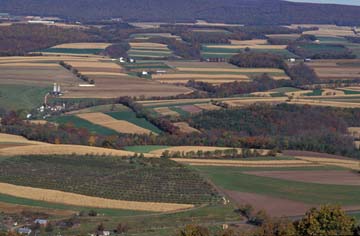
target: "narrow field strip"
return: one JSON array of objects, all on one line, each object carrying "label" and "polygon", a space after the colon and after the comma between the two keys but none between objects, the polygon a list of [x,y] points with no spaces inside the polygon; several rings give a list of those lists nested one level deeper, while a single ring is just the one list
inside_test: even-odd
[{"label": "narrow field strip", "polygon": [[305,167],[312,166],[321,166],[321,164],[315,164],[305,160],[279,160],[259,161],[255,161],[233,160],[224,160],[202,159],[196,159],[178,158],[174,158],[171,160],[173,160],[180,163],[187,164],[194,166],[227,166],[232,167],[230,166],[241,167],[300,167],[307,166]]},{"label": "narrow field strip", "polygon": [[177,112],[172,110],[168,107],[157,107],[159,108],[154,108],[154,110],[158,113],[163,116],[175,116],[177,117],[181,115]]},{"label": "narrow field strip", "polygon": [[116,200],[94,197],[66,192],[56,190],[52,190],[20,186],[9,184],[4,183],[0,183],[0,193],[23,198],[42,201],[56,203],[78,206],[88,207],[105,208],[113,209],[134,210],[143,211],[162,212],[177,211],[182,210],[189,209],[194,207],[194,205],[188,204],[161,203],[151,202],[144,202],[128,201]]},{"label": "narrow field strip", "polygon": [[153,79],[163,80],[168,79],[180,79],[184,78],[195,79],[226,79],[247,80],[250,78],[246,75],[242,75],[242,74],[237,75],[231,74],[222,74],[218,75],[210,74],[155,74],[157,75],[153,75]]},{"label": "narrow field strip", "polygon": [[116,131],[120,133],[132,134],[136,133],[137,134],[148,134],[153,132],[149,130],[136,125],[127,121],[114,119],[110,116],[103,113],[96,112],[94,113],[90,113],[78,114],[77,116],[82,119],[86,120],[94,124],[102,126]]},{"label": "narrow field strip", "polygon": [[[70,155],[74,154],[79,155],[84,155],[91,154],[95,155],[124,156],[132,156],[136,153],[127,151],[111,149],[97,147],[76,145],[54,144],[39,144],[37,145],[24,146],[16,147],[12,147],[4,148],[0,149],[0,156],[10,156],[27,155],[31,154],[32,155]],[[154,155],[144,155],[147,157],[154,157]]]},{"label": "narrow field strip", "polygon": [[176,69],[180,71],[190,71],[201,72],[230,72],[249,73],[259,72],[266,73],[284,73],[284,71],[279,69],[271,68],[233,68],[235,69],[227,68],[218,68],[202,67],[204,68],[198,67],[177,67]]},{"label": "narrow field strip", "polygon": [[346,160],[330,158],[309,157],[300,156],[296,156],[296,158],[316,164],[326,165],[330,165],[342,167],[355,170],[360,170],[360,161],[352,160]]},{"label": "narrow field strip", "polygon": [[51,48],[57,48],[74,49],[104,49],[111,45],[110,43],[70,43],[66,44],[63,44],[57,45]]}]

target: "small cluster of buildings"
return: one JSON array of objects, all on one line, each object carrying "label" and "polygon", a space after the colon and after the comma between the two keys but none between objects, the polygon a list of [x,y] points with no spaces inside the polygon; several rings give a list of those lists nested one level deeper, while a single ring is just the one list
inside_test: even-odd
[{"label": "small cluster of buildings", "polygon": [[[29,235],[31,234],[33,230],[29,227],[27,226],[25,226],[17,229],[17,233],[21,235]],[[49,221],[45,219],[36,219],[33,223],[42,227],[46,227],[49,223]]]}]

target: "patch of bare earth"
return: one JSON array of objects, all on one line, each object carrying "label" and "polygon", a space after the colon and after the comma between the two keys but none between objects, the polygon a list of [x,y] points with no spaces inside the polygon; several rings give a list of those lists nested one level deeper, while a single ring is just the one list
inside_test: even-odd
[{"label": "patch of bare earth", "polygon": [[244,173],[258,176],[267,177],[286,180],[313,183],[326,184],[343,185],[347,185],[360,186],[360,174],[350,171],[335,171],[324,170],[320,171],[249,171]]},{"label": "patch of bare earth", "polygon": [[313,205],[291,200],[279,198],[263,195],[252,193],[241,192],[228,190],[223,190],[223,192],[229,196],[236,203],[240,205],[249,204],[253,206],[257,210],[264,210],[272,216],[280,217],[281,216],[296,216],[303,215],[309,209],[315,205]]}]

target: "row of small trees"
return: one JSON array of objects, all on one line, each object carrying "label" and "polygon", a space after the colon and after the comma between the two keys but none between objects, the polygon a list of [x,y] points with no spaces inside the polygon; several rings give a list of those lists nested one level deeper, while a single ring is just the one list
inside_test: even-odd
[{"label": "row of small trees", "polygon": [[60,64],[60,65],[71,72],[72,73],[78,78],[90,84],[95,84],[95,81],[94,80],[89,78],[89,77],[82,74],[77,70],[79,69],[74,68],[72,65],[68,64],[63,61],[62,61],[58,63]]},{"label": "row of small trees", "polygon": [[[185,151],[179,152],[181,151],[172,152],[168,150],[164,151],[161,156],[163,158],[206,158],[204,159],[218,158],[222,157],[223,158],[246,158],[263,156],[263,154],[257,150],[253,149],[243,149],[241,150],[233,148],[234,149],[224,149],[222,150],[220,149],[212,151],[201,151],[203,150],[185,152]],[[271,150],[273,151],[268,152],[266,156],[276,156],[277,151],[275,150]]]}]

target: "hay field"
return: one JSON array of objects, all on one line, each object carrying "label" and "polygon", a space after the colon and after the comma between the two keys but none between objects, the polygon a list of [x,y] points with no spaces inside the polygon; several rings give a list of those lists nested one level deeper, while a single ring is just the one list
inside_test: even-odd
[{"label": "hay field", "polygon": [[261,168],[272,167],[301,167],[320,166],[320,164],[315,164],[305,160],[272,160],[256,161],[248,160],[250,161],[242,160],[224,160],[202,159],[197,159],[177,158],[173,158],[172,160],[182,163],[187,164],[194,166],[212,166],[245,167],[257,167]]},{"label": "hay field", "polygon": [[[109,149],[96,147],[76,145],[54,144],[38,144],[36,145],[4,148],[0,149],[0,156],[7,156],[30,155],[28,154],[37,155],[70,155],[74,154],[79,155],[93,154],[100,155],[123,156],[132,156],[136,153],[121,150]],[[153,157],[153,155],[148,155],[148,157]]]},{"label": "hay field", "polygon": [[231,69],[227,68],[214,68],[210,67],[212,65],[208,65],[209,67],[179,67],[175,68],[179,71],[184,72],[228,72],[247,73],[284,73],[284,71],[280,69],[272,68],[235,68]]},{"label": "hay field", "polygon": [[142,42],[141,43],[135,42],[131,42],[129,43],[132,49],[133,48],[139,48],[142,49],[140,48],[148,49],[146,48],[155,49],[168,49],[167,45],[165,44],[156,43]]},{"label": "hay field", "polygon": [[247,106],[253,104],[262,103],[266,103],[275,104],[282,103],[286,102],[287,98],[285,97],[273,97],[269,98],[263,97],[259,97],[261,98],[243,99],[241,99],[224,101],[224,103],[228,104],[231,107],[236,107]]},{"label": "hay field", "polygon": [[0,143],[8,143],[25,144],[33,144],[35,145],[40,144],[44,144],[46,143],[35,141],[31,141],[21,136],[8,134],[0,133]]},{"label": "hay field", "polygon": [[154,111],[158,113],[163,116],[173,116],[177,117],[181,115],[177,112],[172,110],[168,107],[156,107],[158,108],[154,108]]},{"label": "hay field", "polygon": [[337,166],[350,169],[356,170],[360,170],[360,161],[354,160],[337,159],[333,158],[313,157],[300,156],[296,156],[298,159],[314,163],[314,164],[327,165]]},{"label": "hay field", "polygon": [[77,116],[82,119],[86,120],[94,124],[102,126],[116,131],[120,133],[129,134],[149,134],[153,132],[149,131],[151,130],[145,129],[127,121],[114,119],[114,118],[103,113],[97,112],[93,113],[88,113],[78,114]]},{"label": "hay field", "polygon": [[196,132],[196,133],[200,133],[200,131],[190,126],[188,123],[184,122],[177,122],[172,124],[180,129],[180,132],[190,134]]},{"label": "hay field", "polygon": [[286,49],[287,47],[287,45],[264,45],[258,44],[250,45],[233,44],[229,45],[208,45],[204,46],[205,48],[212,49],[243,49],[247,48],[254,49]]},{"label": "hay field", "polygon": [[115,200],[96,197],[93,197],[77,194],[54,190],[36,188],[13,185],[12,184],[0,183],[0,193],[23,198],[35,200],[55,203],[78,206],[101,208],[117,209],[132,210],[144,211],[163,212],[176,211],[188,209],[194,207],[194,205],[186,204],[163,203],[147,202],[124,201],[120,200]]},{"label": "hay field", "polygon": [[76,49],[104,49],[111,45],[110,43],[96,43],[87,42],[83,43],[73,43],[63,44],[57,45],[51,48],[59,48]]},{"label": "hay field", "polygon": [[231,45],[237,45],[250,46],[263,45],[267,45],[267,40],[263,39],[255,39],[251,40],[229,40],[231,41]]},{"label": "hay field", "polygon": [[194,104],[195,106],[200,108],[200,109],[209,111],[216,110],[220,110],[221,108],[221,107],[214,105],[211,103],[202,103],[198,104]]},{"label": "hay field", "polygon": [[360,103],[347,102],[339,101],[328,101],[324,100],[306,99],[297,99],[287,102],[289,104],[300,104],[304,105],[323,106],[337,107],[344,108],[360,108]]},{"label": "hay field", "polygon": [[291,24],[293,25],[287,27],[295,29],[299,27],[317,27],[320,29],[316,31],[306,31],[305,34],[311,34],[317,36],[353,36],[355,35],[353,31],[352,32],[351,27],[345,26],[341,26],[325,24]]}]

